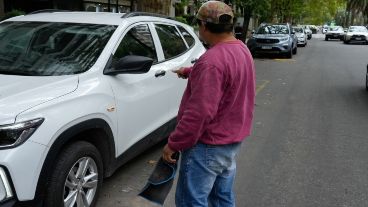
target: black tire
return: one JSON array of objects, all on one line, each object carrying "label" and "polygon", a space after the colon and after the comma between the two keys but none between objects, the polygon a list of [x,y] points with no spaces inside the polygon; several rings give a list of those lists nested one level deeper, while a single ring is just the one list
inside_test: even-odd
[{"label": "black tire", "polygon": [[[102,184],[103,174],[103,165],[100,153],[95,146],[87,142],[83,141],[80,141],[73,143],[64,148],[55,161],[55,165],[53,171],[49,180],[46,194],[45,205],[47,207],[64,207],[64,191],[67,192],[66,185],[65,185],[69,174],[76,169],[76,165],[81,159],[87,158],[94,161],[95,166],[97,170],[97,180],[92,180],[93,183],[97,183],[97,187],[91,197],[92,199],[90,203],[90,207],[95,206],[98,195],[100,189]],[[85,173],[91,173],[88,175],[92,175],[91,169],[89,167]],[[85,190],[83,187],[80,191],[81,192]],[[78,180],[79,182],[83,180]]]},{"label": "black tire", "polygon": [[295,54],[293,55],[297,54],[297,47],[296,47],[292,50],[292,54]]},{"label": "black tire", "polygon": [[325,41],[328,41],[330,39],[327,37],[325,37]]},{"label": "black tire", "polygon": [[344,39],[344,44],[348,44],[350,42],[345,40]]},{"label": "black tire", "polygon": [[286,58],[287,58],[291,59],[292,57],[292,55],[293,53],[291,48],[286,54]]}]

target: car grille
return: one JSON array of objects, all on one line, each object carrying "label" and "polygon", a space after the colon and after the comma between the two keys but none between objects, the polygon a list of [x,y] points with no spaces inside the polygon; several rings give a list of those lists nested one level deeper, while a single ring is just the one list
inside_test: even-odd
[{"label": "car grille", "polygon": [[279,40],[277,39],[257,39],[257,43],[279,43]]},{"label": "car grille", "polygon": [[361,38],[359,39],[364,40],[367,38],[363,35],[354,35],[350,38],[353,39]]}]

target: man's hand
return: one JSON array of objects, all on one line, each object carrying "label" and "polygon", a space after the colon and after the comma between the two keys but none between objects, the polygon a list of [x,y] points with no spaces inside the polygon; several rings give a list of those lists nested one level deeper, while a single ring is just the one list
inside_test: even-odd
[{"label": "man's hand", "polygon": [[189,78],[184,74],[184,70],[187,68],[184,67],[182,67],[177,70],[173,70],[172,72],[176,73],[179,78],[185,79]]},{"label": "man's hand", "polygon": [[165,161],[169,163],[176,163],[176,160],[172,157],[175,152],[176,151],[174,151],[171,149],[170,148],[168,145],[169,144],[166,144],[163,150],[163,152],[162,156],[164,160]]}]

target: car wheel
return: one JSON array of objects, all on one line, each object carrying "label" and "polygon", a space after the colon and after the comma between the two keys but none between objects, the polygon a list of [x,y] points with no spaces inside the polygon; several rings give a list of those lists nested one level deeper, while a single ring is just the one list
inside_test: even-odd
[{"label": "car wheel", "polygon": [[350,42],[345,40],[344,39],[344,44],[348,44]]},{"label": "car wheel", "polygon": [[292,54],[295,54],[293,55],[297,54],[297,47],[296,47],[292,50]]},{"label": "car wheel", "polygon": [[325,36],[325,41],[328,41],[330,39],[326,37]]},{"label": "car wheel", "polygon": [[66,147],[59,155],[55,163],[56,163],[50,178],[46,194],[45,206],[59,207],[70,206],[84,207],[85,206],[94,206],[97,199],[97,195],[102,183],[103,166],[101,156],[99,152],[94,145],[84,141],[78,141]]},{"label": "car wheel", "polygon": [[293,52],[292,51],[294,50],[290,49],[286,55],[286,58],[290,58],[291,60]]}]

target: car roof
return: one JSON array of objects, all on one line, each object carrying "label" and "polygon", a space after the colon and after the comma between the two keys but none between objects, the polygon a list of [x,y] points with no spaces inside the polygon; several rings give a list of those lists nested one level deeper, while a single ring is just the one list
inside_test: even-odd
[{"label": "car roof", "polygon": [[[50,22],[57,22],[78,23],[100,24],[111,25],[119,25],[127,19],[122,17],[126,14],[124,13],[98,12],[40,12],[42,13],[29,14],[15,17],[5,20],[8,21],[27,21]],[[131,19],[140,18],[141,21],[151,21],[162,20],[173,21],[165,18],[151,16],[149,14],[145,15],[128,17]],[[179,23],[176,20],[175,23]]]}]

